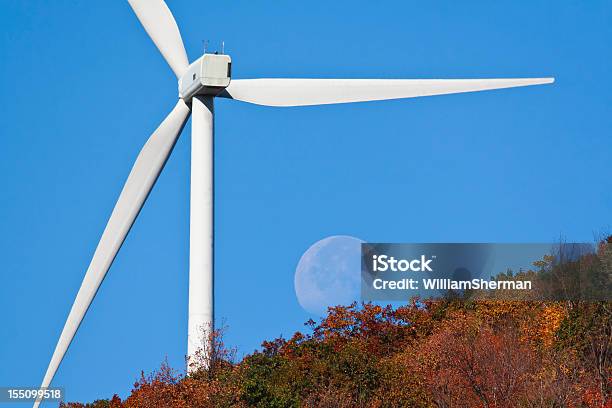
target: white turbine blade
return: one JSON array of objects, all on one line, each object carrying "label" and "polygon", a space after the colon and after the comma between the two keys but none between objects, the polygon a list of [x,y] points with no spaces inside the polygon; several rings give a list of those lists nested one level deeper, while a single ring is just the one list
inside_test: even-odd
[{"label": "white turbine blade", "polygon": [[[68,317],[54,352],[42,383],[41,388],[48,387],[97,291],[138,214],[171,152],[178,137],[189,115],[190,109],[180,100],[174,108],[150,137],[139,154],[120,195],[96,249]],[[35,402],[34,407],[38,406],[39,402]]]},{"label": "white turbine blade", "polygon": [[128,0],[128,1],[144,28],[159,50],[178,78],[184,73],[189,64],[183,42],[176,22],[171,12],[163,0]]},{"label": "white turbine blade", "polygon": [[372,101],[379,100],[396,99],[489,90],[552,83],[554,78],[481,79],[287,79],[276,78],[272,79],[244,79],[232,80],[229,86],[218,96],[261,105],[274,106],[301,106]]}]

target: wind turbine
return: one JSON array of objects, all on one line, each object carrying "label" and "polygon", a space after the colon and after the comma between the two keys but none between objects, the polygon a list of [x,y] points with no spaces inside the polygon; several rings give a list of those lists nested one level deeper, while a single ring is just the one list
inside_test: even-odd
[{"label": "wind turbine", "polygon": [[401,79],[397,80],[377,79],[231,79],[231,59],[229,55],[205,53],[190,64],[174,17],[163,0],[128,0],[134,12],[178,79],[178,100],[172,110],[150,137],[139,154],[127,179],[96,249],[71,309],[40,388],[49,386],[96,293],[170,154],[188,118],[192,113],[190,214],[188,357],[193,357],[200,348],[206,353],[210,346],[202,337],[202,330],[209,332],[213,327],[213,189],[214,97],[220,97],[261,105],[281,107],[332,104],[406,98],[487,90],[552,83],[555,78],[469,79]]}]

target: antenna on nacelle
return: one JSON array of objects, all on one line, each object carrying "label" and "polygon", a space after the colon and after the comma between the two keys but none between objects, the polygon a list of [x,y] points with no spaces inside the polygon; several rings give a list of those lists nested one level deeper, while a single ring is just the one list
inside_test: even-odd
[{"label": "antenna on nacelle", "polygon": [[207,53],[208,43],[209,45],[209,40],[202,40],[202,44],[204,53],[205,54]]},{"label": "antenna on nacelle", "polygon": [[221,46],[221,53],[223,56],[224,52],[224,42],[222,39]]}]

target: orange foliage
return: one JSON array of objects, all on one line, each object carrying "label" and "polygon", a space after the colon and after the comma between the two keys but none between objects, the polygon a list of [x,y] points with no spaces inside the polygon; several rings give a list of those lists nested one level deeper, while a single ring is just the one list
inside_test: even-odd
[{"label": "orange foliage", "polygon": [[[557,302],[515,302],[492,300],[461,302],[456,300],[422,301],[414,300],[411,304],[396,308],[368,304],[333,307],[319,323],[309,320],[307,333],[297,332],[288,340],[281,338],[264,342],[260,351],[246,357],[239,363],[232,363],[231,354],[220,341],[215,340],[215,355],[204,368],[192,375],[175,372],[165,362],[158,371],[148,376],[141,374],[130,395],[123,401],[117,396],[101,405],[62,404],[72,408],[249,407],[424,407],[478,407],[499,408],[522,407],[563,407],[612,408],[609,396],[610,384],[601,385],[596,374],[603,370],[611,375],[609,359],[598,365],[589,364],[588,344],[578,347],[579,339],[606,339],[591,322],[612,322],[606,307],[583,307]],[[576,313],[587,323],[576,325]],[[609,356],[600,352],[597,358]]]}]

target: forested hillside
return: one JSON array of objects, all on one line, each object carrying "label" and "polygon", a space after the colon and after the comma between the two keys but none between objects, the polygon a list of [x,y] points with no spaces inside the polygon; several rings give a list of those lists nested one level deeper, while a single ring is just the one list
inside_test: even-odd
[{"label": "forested hillside", "polygon": [[[156,407],[471,407],[612,407],[612,302],[571,300],[559,301],[509,301],[498,299],[465,300],[455,297],[436,301],[414,300],[408,305],[396,308],[368,304],[331,307],[326,317],[319,322],[309,321],[302,332],[297,332],[289,339],[280,338],[264,342],[260,350],[239,361],[233,361],[233,351],[223,345],[220,333],[215,336],[215,353],[207,368],[188,376],[163,364],[158,371],[147,375],[143,373],[129,396],[85,404],[77,403],[62,404],[63,407],[117,408]],[[612,237],[601,242],[596,253],[571,262],[571,267],[554,265],[551,258],[535,264],[533,272],[549,277],[554,275],[553,287],[586,269],[597,270],[597,280],[605,279],[608,286],[612,269]]]}]

